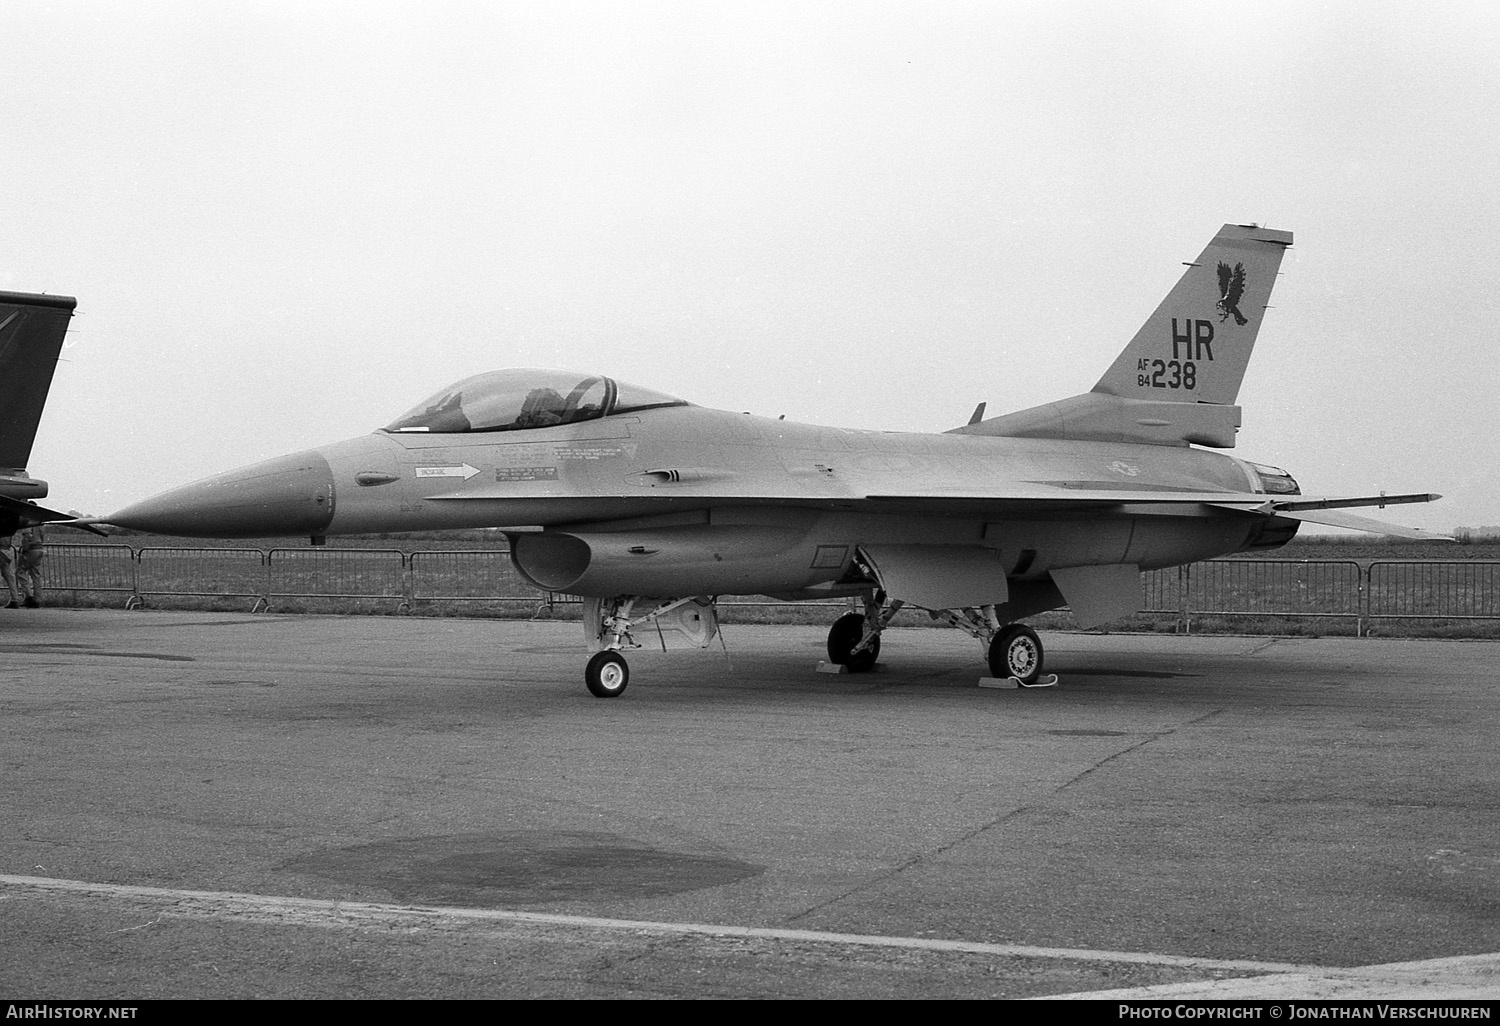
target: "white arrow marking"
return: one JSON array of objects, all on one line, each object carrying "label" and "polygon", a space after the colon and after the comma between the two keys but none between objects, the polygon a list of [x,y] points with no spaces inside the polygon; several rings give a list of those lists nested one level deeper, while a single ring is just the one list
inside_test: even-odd
[{"label": "white arrow marking", "polygon": [[460,477],[466,480],[479,473],[479,469],[465,463],[457,466],[441,466],[415,467],[415,475],[417,479],[426,478]]}]

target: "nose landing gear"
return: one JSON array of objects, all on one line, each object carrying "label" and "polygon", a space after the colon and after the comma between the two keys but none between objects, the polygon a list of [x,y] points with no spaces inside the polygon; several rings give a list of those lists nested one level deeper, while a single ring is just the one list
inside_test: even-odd
[{"label": "nose landing gear", "polygon": [[595,697],[604,698],[620,697],[629,682],[629,666],[617,650],[597,652],[588,662],[585,672],[585,682],[588,689]]},{"label": "nose landing gear", "polygon": [[622,596],[610,599],[585,598],[583,624],[586,638],[596,651],[587,664],[584,677],[589,692],[599,698],[618,698],[628,686],[630,670],[620,649],[641,647],[632,634],[633,629],[647,625],[655,627],[664,651],[668,646],[668,639],[700,648],[705,647],[718,633],[715,599],[708,597],[664,598],[637,596]]}]

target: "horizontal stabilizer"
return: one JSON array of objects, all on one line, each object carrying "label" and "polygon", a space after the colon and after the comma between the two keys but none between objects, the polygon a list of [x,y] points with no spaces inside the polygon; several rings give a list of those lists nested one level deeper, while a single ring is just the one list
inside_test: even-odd
[{"label": "horizontal stabilizer", "polygon": [[1409,493],[1407,494],[1333,498],[1299,497],[1266,501],[1253,505],[1232,498],[1211,503],[1215,507],[1250,514],[1272,514],[1278,517],[1377,534],[1420,540],[1455,540],[1449,536],[1338,511],[1347,508],[1378,507],[1435,501],[1442,497],[1435,493]]},{"label": "horizontal stabilizer", "polygon": [[1409,493],[1405,494],[1336,498],[1300,498],[1276,500],[1272,505],[1276,515],[1305,522],[1383,535],[1419,540],[1456,540],[1449,536],[1352,514],[1334,511],[1351,508],[1370,507],[1382,508],[1389,505],[1398,505],[1436,501],[1441,495],[1434,493]]},{"label": "horizontal stabilizer", "polygon": [[1455,541],[1451,536],[1390,523],[1357,515],[1329,510],[1288,510],[1278,512],[1277,516],[1323,525],[1370,533],[1417,540],[1432,540]]},{"label": "horizontal stabilizer", "polygon": [[19,520],[22,526],[31,524],[52,523],[61,526],[77,527],[102,536],[106,533],[87,523],[80,521],[72,514],[59,512],[0,494],[0,518],[9,517]]}]

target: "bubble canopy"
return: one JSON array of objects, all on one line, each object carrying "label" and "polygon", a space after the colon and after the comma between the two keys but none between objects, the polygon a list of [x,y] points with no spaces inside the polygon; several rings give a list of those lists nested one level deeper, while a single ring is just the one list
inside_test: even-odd
[{"label": "bubble canopy", "polygon": [[576,423],[613,415],[656,408],[689,405],[685,400],[606,377],[554,370],[512,369],[486,373],[462,380],[433,395],[381,430],[392,433],[435,433],[448,434],[523,430]]}]

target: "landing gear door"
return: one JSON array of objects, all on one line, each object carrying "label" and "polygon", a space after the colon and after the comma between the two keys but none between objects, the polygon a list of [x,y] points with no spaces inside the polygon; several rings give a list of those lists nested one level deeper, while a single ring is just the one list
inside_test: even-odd
[{"label": "landing gear door", "polygon": [[898,599],[909,605],[935,610],[1000,605],[1009,598],[1006,574],[997,551],[979,546],[951,545],[885,545],[861,546],[859,552],[890,599]]},{"label": "landing gear door", "polygon": [[1080,626],[1087,629],[1139,611],[1143,606],[1139,567],[1133,564],[1077,567],[1051,570],[1051,577],[1066,600]]},{"label": "landing gear door", "polygon": [[663,649],[704,648],[717,636],[718,628],[716,605],[709,599],[700,597],[669,610],[659,615],[654,622],[659,631],[658,638]]}]

